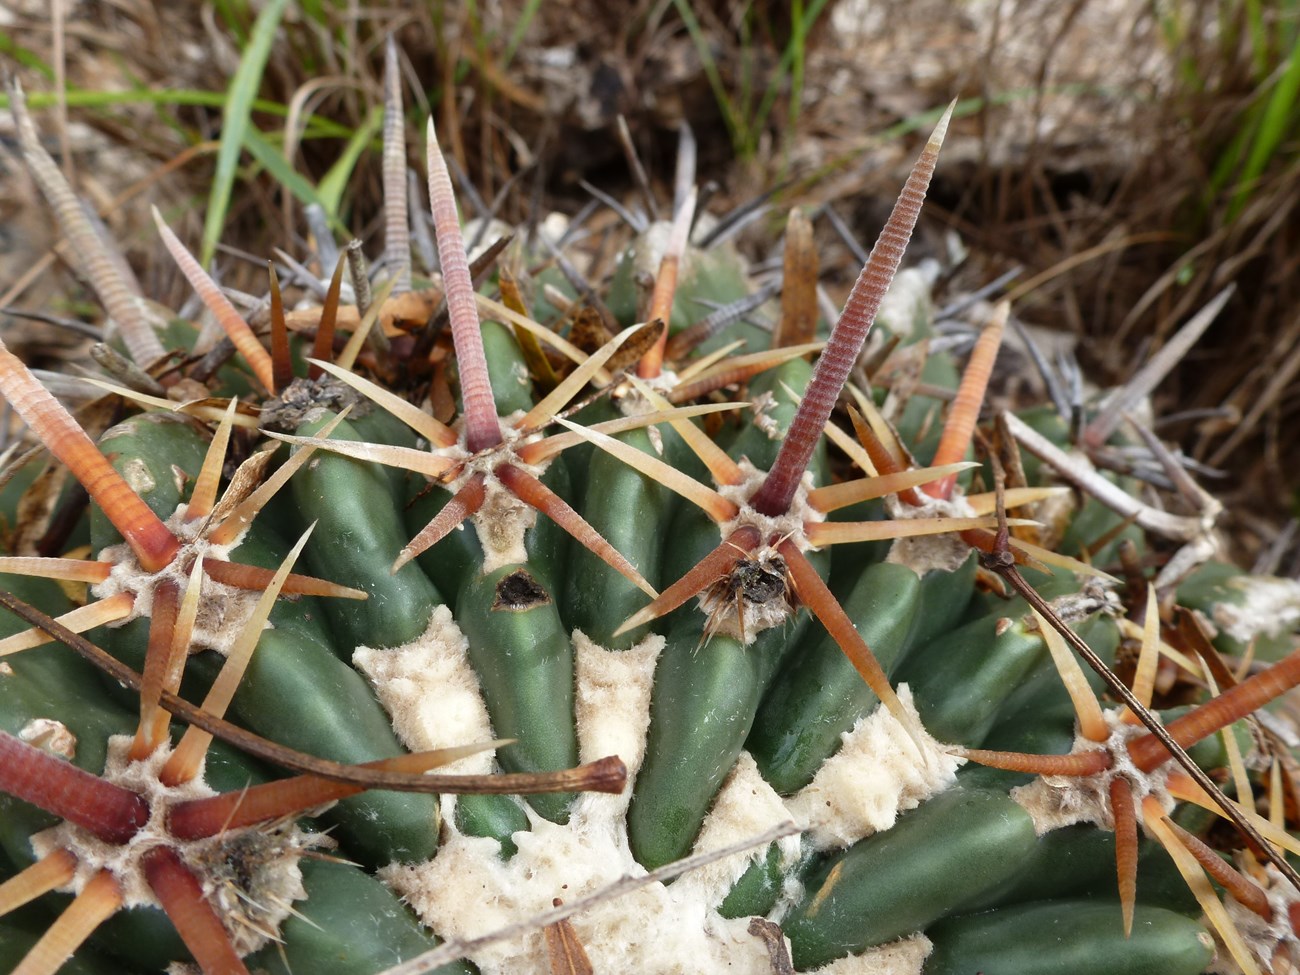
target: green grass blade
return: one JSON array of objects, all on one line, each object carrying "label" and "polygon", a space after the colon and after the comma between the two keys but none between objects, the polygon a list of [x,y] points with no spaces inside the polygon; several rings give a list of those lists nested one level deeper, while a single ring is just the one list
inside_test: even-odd
[{"label": "green grass blade", "polygon": [[1252,142],[1258,129],[1262,113],[1262,105],[1255,103],[1241,114],[1239,123],[1231,138],[1216,159],[1211,174],[1207,202],[1212,203],[1227,186],[1232,183],[1247,153],[1247,148]]},{"label": "green grass blade", "polygon": [[356,164],[361,154],[378,134],[383,122],[382,106],[375,105],[365,121],[352,136],[338,159],[318,184],[316,191],[327,215],[332,218],[337,217],[343,194],[349,182]]},{"label": "green grass blade", "polygon": [[214,0],[214,4],[219,16],[233,36],[237,45],[241,48],[248,42],[248,22],[251,18],[251,12],[247,0]]},{"label": "green grass blade", "polygon": [[304,204],[316,204],[325,211],[333,228],[346,236],[350,236],[349,232],[322,198],[317,188],[305,177],[293,169],[279,148],[254,126],[246,128],[244,146],[256,162],[282,187]]},{"label": "green grass blade", "polygon": [[1250,38],[1250,49],[1255,80],[1261,84],[1269,74],[1270,56],[1269,30],[1265,25],[1263,13],[1259,0],[1245,0],[1243,7]]},{"label": "green grass blade", "polygon": [[807,37],[828,4],[828,0],[815,0],[805,11],[799,3],[792,17],[792,31],[791,38],[782,54],[777,70],[767,88],[755,118],[755,126],[761,129],[772,110],[780,89],[780,82],[789,74],[792,78],[790,109],[790,118],[792,131],[799,112],[802,94]]},{"label": "green grass blade", "polygon": [[524,8],[516,22],[501,60],[500,67],[504,69],[509,66],[528,28],[535,16],[541,4],[541,0],[526,0]]},{"label": "green grass blade", "polygon": [[33,51],[18,44],[8,32],[0,31],[0,56],[10,59],[23,67],[41,73],[47,80],[54,80],[54,69]]},{"label": "green grass blade", "polygon": [[1257,183],[1279,147],[1294,127],[1297,104],[1297,96],[1300,92],[1300,42],[1290,51],[1290,58],[1267,103],[1257,132],[1247,157],[1229,215],[1229,220],[1239,213],[1257,187]]},{"label": "green grass blade", "polygon": [[733,145],[738,149],[748,143],[748,129],[737,115],[735,108],[724,84],[711,50],[709,41],[693,11],[688,0],[673,0],[673,4],[686,27],[697,50],[705,74],[722,114]]},{"label": "green grass blade", "polygon": [[274,37],[288,0],[270,0],[257,17],[244,55],[227,91],[220,148],[208,205],[201,245],[200,262],[206,266],[210,263],[223,228],[232,195],[240,155],[245,143],[245,134],[249,128],[252,106],[258,91]]}]

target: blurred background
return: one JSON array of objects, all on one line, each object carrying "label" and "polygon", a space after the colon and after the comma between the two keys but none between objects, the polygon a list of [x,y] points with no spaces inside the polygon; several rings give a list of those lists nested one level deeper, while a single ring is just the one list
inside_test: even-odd
[{"label": "blurred background", "polygon": [[[1180,445],[1227,508],[1239,556],[1293,573],[1300,453],[1300,5],[1296,0],[800,0],[783,4],[766,0],[479,0],[375,4],[346,0],[159,2],[152,0],[8,0],[0,9],[0,61],[24,86],[47,146],[118,242],[147,293],[176,309],[189,294],[155,240],[147,205],[164,207],[176,230],[214,259],[224,284],[261,292],[271,248],[305,251],[304,205],[320,205],[339,238],[379,239],[383,41],[397,37],[406,87],[409,164],[422,173],[422,119],[431,112],[463,176],[501,220],[514,224],[579,210],[592,199],[588,184],[630,207],[648,208],[617,132],[621,116],[660,207],[669,207],[682,133],[696,144],[696,177],[716,214],[763,199],[738,242],[756,261],[771,257],[791,206],[815,215],[823,284],[838,300],[859,269],[854,244],[873,240],[929,127],[952,98],[958,108],[909,262],[934,258],[938,306],[1002,279],[1021,321],[1052,330],[1092,384],[1121,383],[1226,286],[1235,287],[1228,304],[1155,392],[1157,432]],[[96,321],[101,314],[58,258],[57,230],[17,158],[12,120],[0,111],[0,306],[5,337],[42,363],[81,355],[77,331],[32,320],[30,311],[62,321]],[[1033,368],[1011,356],[1004,369]]]}]

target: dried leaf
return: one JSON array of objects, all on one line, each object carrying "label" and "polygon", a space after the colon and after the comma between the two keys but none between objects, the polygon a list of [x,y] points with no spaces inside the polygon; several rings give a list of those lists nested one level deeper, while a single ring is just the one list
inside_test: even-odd
[{"label": "dried leaf", "polygon": [[[559,381],[553,367],[542,350],[539,342],[534,335],[515,324],[513,330],[521,349],[530,374],[543,393],[552,391]],[[517,281],[508,269],[503,265],[499,271],[498,280],[502,303],[513,311],[525,317],[530,317],[526,307]]]},{"label": "dried leaf", "polygon": [[606,327],[598,311],[592,307],[583,305],[575,314],[569,336],[569,340],[582,351],[589,354],[600,348],[612,338],[612,334]]},{"label": "dried leaf", "polygon": [[625,343],[606,363],[607,368],[612,372],[628,369],[641,359],[646,351],[656,344],[665,327],[661,320],[656,319],[646,324]]},{"label": "dried leaf", "polygon": [[784,271],[782,291],[782,316],[773,336],[773,348],[804,344],[815,341],[818,312],[816,291],[818,275],[818,260],[813,238],[813,224],[802,211],[797,208],[791,210],[786,227],[784,254]]},{"label": "dried leaf", "polygon": [[[549,969],[552,975],[594,975],[594,970],[582,944],[568,919],[564,918],[543,928]],[[559,908],[563,903],[561,899],[555,898],[552,905]]]},{"label": "dried leaf", "polygon": [[[434,287],[390,296],[381,307],[378,324],[383,327],[385,335],[390,337],[407,333],[423,327],[442,301],[442,292]],[[286,324],[291,331],[314,331],[323,316],[321,307],[286,312]],[[337,328],[342,331],[355,331],[362,317],[355,305],[341,305],[338,310],[336,322]]]}]

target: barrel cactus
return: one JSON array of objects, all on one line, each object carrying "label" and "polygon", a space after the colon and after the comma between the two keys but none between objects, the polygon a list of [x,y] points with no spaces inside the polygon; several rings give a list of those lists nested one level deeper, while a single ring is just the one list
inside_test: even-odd
[{"label": "barrel cactus", "polygon": [[[266,307],[242,317],[158,216],[161,237],[226,335],[213,355],[190,322],[151,323],[43,151],[14,91],[25,155],[114,322],[127,357],[84,430],[8,350],[0,350],[0,387],[39,443],[11,464],[4,492],[6,607],[1,686],[0,954],[20,972],[153,970],[193,962],[205,971],[1134,972],[1265,971],[1292,948],[1296,890],[1259,847],[1239,850],[1237,870],[1209,844],[1203,769],[1229,772],[1248,828],[1285,850],[1282,746],[1232,729],[1300,679],[1283,635],[1277,663],[1239,682],[1165,577],[1149,586],[1137,550],[1155,529],[1058,485],[1082,464],[1060,417],[1039,411],[997,423],[998,478],[967,457],[1009,309],[995,309],[960,374],[950,355],[929,350],[927,305],[888,298],[950,119],[942,116],[833,329],[818,328],[806,221],[790,220],[780,323],[738,332],[750,347],[732,348],[727,322],[759,302],[733,255],[695,246],[689,193],[667,226],[643,228],[604,298],[563,259],[509,244],[470,265],[446,167],[430,122],[427,173],[441,276],[433,283],[411,273],[404,157],[384,169],[388,204],[383,285],[358,276],[344,301],[342,257],[320,306],[286,310],[273,274]],[[1117,691],[1075,663],[1071,640],[1109,663],[1140,646],[1124,698],[1105,710],[1096,695]],[[1139,720],[1174,685],[1190,703],[1166,732],[1197,764],[1185,769]],[[1223,586],[1193,579],[1177,594],[1213,621]],[[877,314],[897,344],[887,361],[861,354]],[[394,71],[385,141],[397,147],[402,113]],[[1001,584],[1025,565],[1042,599]],[[1091,472],[1126,499],[1132,484]]]}]

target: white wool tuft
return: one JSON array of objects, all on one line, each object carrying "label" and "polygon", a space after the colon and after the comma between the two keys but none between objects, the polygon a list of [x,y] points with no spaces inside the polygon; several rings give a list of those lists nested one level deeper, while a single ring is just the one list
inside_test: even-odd
[{"label": "white wool tuft", "polygon": [[630,783],[643,762],[651,696],[657,659],[667,641],[660,635],[649,635],[629,650],[614,653],[599,646],[578,629],[573,634],[576,685],[575,710],[579,735],[580,761],[589,762],[616,753],[627,765]]},{"label": "white wool tuft", "polygon": [[[152,616],[154,590],[162,581],[172,581],[181,593],[187,589],[192,556],[230,561],[242,538],[242,534],[231,543],[224,545],[213,544],[202,536],[208,524],[205,519],[190,521],[186,519],[188,504],[181,504],[163,524],[182,542],[182,550],[159,572],[149,572],[142,567],[132,549],[124,542],[103,549],[99,555],[99,561],[113,564],[108,578],[91,586],[91,592],[99,601],[125,591],[134,597],[130,614],[112,626],[120,626],[137,618]],[[203,592],[191,639],[191,653],[203,649],[212,649],[225,656],[248,622],[261,594],[257,591],[242,589],[221,583],[205,575],[202,580]]]},{"label": "white wool tuft", "polygon": [[[526,561],[525,532],[535,524],[537,510],[521,501],[498,480],[494,472],[505,463],[541,480],[550,464],[550,458],[533,465],[525,463],[517,456],[519,448],[542,439],[540,431],[521,432],[515,426],[526,414],[518,411],[499,418],[500,444],[471,455],[464,446],[465,432],[462,428],[458,443],[431,450],[433,455],[459,465],[459,474],[441,486],[454,495],[475,475],[484,477],[485,496],[481,507],[470,519],[483,550],[482,573],[487,574],[502,566]],[[462,523],[457,530],[465,530]]]},{"label": "white wool tuft", "polygon": [[[412,751],[425,751],[491,740],[495,738],[476,674],[468,660],[468,643],[447,606],[436,606],[424,633],[407,644],[391,648],[357,647],[351,662],[367,677],[403,745]],[[494,770],[494,751],[483,751],[449,764],[439,771],[448,774],[488,774]],[[445,793],[438,800],[443,821],[452,821],[457,798]],[[493,847],[493,857],[497,847],[495,841],[487,840]]]},{"label": "white wool tuft", "polygon": [[[931,571],[955,572],[970,556],[970,546],[955,532],[895,538],[886,558],[888,562],[906,565],[920,577]],[[969,517],[975,514],[964,496],[959,493],[950,499],[939,499],[919,492],[925,504],[917,506],[902,503],[895,495],[886,495],[884,505],[891,519],[899,521],[943,517]]]},{"label": "white wool tuft", "polygon": [[[1231,897],[1224,897],[1222,901],[1228,917],[1241,936],[1242,940],[1262,970],[1269,970],[1278,954],[1295,958],[1300,950],[1300,939],[1291,926],[1290,913],[1300,899],[1300,895],[1271,863],[1262,868],[1263,876],[1254,878],[1263,885],[1272,914],[1272,920],[1265,920]],[[1214,925],[1203,918],[1203,922],[1214,937],[1216,954],[1207,970],[1215,975],[1241,975],[1242,969],[1222,942]]]},{"label": "white wool tuft", "polygon": [[1078,734],[1070,754],[1095,750],[1108,750],[1112,757],[1111,767],[1093,776],[1040,776],[1029,783],[1011,790],[1009,795],[1029,813],[1039,836],[1056,829],[1082,822],[1092,823],[1108,830],[1115,829],[1110,800],[1110,782],[1117,777],[1125,778],[1131,788],[1135,805],[1139,808],[1143,798],[1150,795],[1157,799],[1166,813],[1173,811],[1175,801],[1168,791],[1167,782],[1172,763],[1166,763],[1150,772],[1143,772],[1134,765],[1128,751],[1128,742],[1147,733],[1146,727],[1128,723],[1123,718],[1124,708],[1112,708],[1102,713],[1112,732],[1105,742],[1094,742]]},{"label": "white wool tuft", "polygon": [[[425,751],[493,739],[489,716],[480,694],[478,679],[467,658],[468,643],[445,605],[434,609],[425,632],[408,644],[392,648],[357,647],[352,663],[370,680],[402,743],[412,751]],[[483,774],[492,770],[492,752],[484,752],[461,759],[442,770],[454,774]]]},{"label": "white wool tuft", "polygon": [[[922,801],[952,785],[960,761],[926,733],[919,748],[911,733],[885,708],[879,707],[870,715],[859,720],[852,730],[844,734],[840,751],[823,764],[811,783],[786,801],[791,814],[805,827],[815,848],[843,848],[864,837],[893,827],[899,813],[917,807]],[[910,691],[905,683],[898,688],[898,697],[908,713],[917,716]],[[921,727],[918,716],[914,727]]]},{"label": "white wool tuft", "polygon": [[[742,842],[747,838],[759,835],[791,818],[779,796],[762,777],[752,756],[747,752],[742,752],[734,768],[723,784],[692,851],[693,856],[709,852]],[[694,892],[701,902],[715,909],[752,863],[762,860],[768,855],[768,847],[756,847],[744,854],[728,857],[685,874],[675,882],[674,889]],[[799,838],[796,834],[777,842],[790,866],[799,857]]]},{"label": "white wool tuft", "polygon": [[1214,607],[1212,618],[1214,625],[1236,640],[1247,643],[1256,636],[1276,637],[1293,629],[1300,620],[1300,580],[1254,575],[1245,575],[1228,580],[1225,586],[1240,591],[1245,597],[1239,606],[1224,599]]}]

